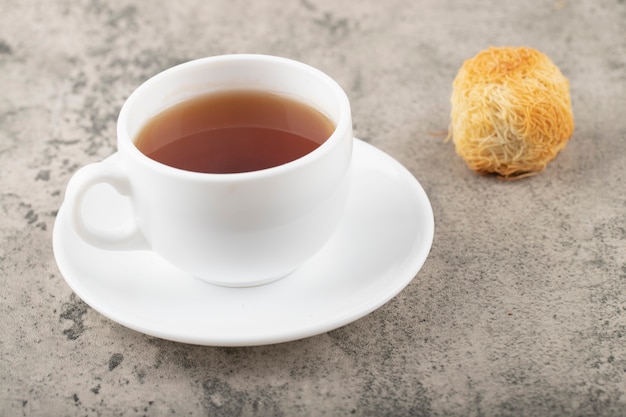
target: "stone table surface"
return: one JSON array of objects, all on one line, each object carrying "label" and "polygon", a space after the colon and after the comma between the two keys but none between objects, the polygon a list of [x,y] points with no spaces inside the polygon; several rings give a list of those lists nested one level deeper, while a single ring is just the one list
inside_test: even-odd
[{"label": "stone table surface", "polygon": [[[134,416],[183,415],[340,416],[626,416],[626,2],[622,0],[546,0],[514,1],[392,0],[208,1],[0,0],[0,317],[0,416]],[[53,225],[69,178],[80,166],[103,159],[115,151],[115,124],[121,104],[142,81],[175,64],[205,56],[241,52],[279,55],[303,61],[327,72],[344,87],[352,103],[355,135],[393,156],[418,179],[431,199],[436,225],[433,247],[422,269],[402,292],[376,311],[352,323],[320,335],[281,344],[237,348],[188,345],[144,335],[101,316],[73,293],[58,270],[52,250]],[[444,139],[449,124],[451,83],[463,61],[490,46],[529,45],[549,55],[570,81],[576,129],[568,145],[541,175],[513,182],[473,174]]]}]

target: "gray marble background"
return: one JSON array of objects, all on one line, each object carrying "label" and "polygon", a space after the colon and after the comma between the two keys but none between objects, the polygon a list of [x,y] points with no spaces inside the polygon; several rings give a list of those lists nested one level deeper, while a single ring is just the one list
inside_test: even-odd
[{"label": "gray marble background", "polygon": [[[622,0],[548,0],[514,1],[393,0],[209,1],[0,0],[0,316],[0,416],[312,415],[405,416],[626,416],[626,2]],[[179,344],[143,335],[108,320],[83,303],[66,285],[52,256],[51,233],[69,176],[81,166],[114,153],[116,116],[126,97],[145,79],[174,64],[203,56],[242,52],[275,54],[304,61],[330,74],[344,87],[352,101],[355,135],[391,154],[418,178],[432,201],[437,229],[430,257],[412,283],[393,300],[369,316],[327,334],[284,344],[245,348],[218,348]],[[451,82],[463,61],[490,45],[523,45],[535,47],[550,56],[570,81],[577,130],[567,147],[543,174],[514,183],[472,174],[441,135],[449,125]]]}]

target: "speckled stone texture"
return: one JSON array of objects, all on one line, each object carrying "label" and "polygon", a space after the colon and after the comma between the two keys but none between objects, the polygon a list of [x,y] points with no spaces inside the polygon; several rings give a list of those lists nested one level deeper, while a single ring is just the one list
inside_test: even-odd
[{"label": "speckled stone texture", "polygon": [[[273,1],[214,0],[208,1],[0,0],[0,317],[0,416],[140,416],[144,415],[257,416],[625,416],[626,407],[626,3],[622,0],[438,1],[367,0],[348,2],[329,0]],[[412,283],[393,300],[370,315],[338,330],[295,342],[250,348],[216,348],[173,343],[134,332],[98,314],[73,294],[58,271],[52,252],[51,230],[69,178],[80,166],[102,159],[115,151],[115,123],[122,101],[145,79],[174,64],[204,56],[242,52],[267,53],[298,59],[324,70],[339,81],[351,98],[355,135],[393,155],[419,179],[431,199],[437,225],[431,255]],[[540,176],[507,183],[471,173],[444,138],[449,122],[451,83],[463,61],[490,45],[527,45],[547,53],[569,79],[577,128],[568,146]]]}]

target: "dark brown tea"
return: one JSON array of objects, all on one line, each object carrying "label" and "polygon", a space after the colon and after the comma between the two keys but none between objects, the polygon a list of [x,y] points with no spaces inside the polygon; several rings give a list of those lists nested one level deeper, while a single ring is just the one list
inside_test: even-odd
[{"label": "dark brown tea", "polygon": [[297,159],[309,153],[329,138],[335,128],[334,124],[323,114],[303,103],[283,96],[254,90],[240,91],[236,90],[205,95],[178,104],[157,115],[144,126],[135,140],[136,147],[150,158],[173,167],[189,171],[208,173],[236,173],[260,170],[280,165]]}]

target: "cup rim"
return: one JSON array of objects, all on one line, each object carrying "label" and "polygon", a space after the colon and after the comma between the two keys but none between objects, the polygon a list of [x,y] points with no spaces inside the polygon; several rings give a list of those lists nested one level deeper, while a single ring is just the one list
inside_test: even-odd
[{"label": "cup rim", "polygon": [[[187,61],[164,70],[149,78],[137,87],[129,96],[124,103],[119,114],[117,124],[117,141],[118,151],[123,151],[145,166],[171,176],[183,177],[190,180],[239,181],[281,175],[305,165],[313,163],[341,143],[342,138],[349,134],[352,141],[352,123],[350,105],[347,95],[341,86],[332,78],[322,71],[305,63],[288,58],[278,56],[259,54],[226,54],[206,57]],[[255,61],[272,62],[283,65],[287,65],[309,73],[319,78],[333,91],[339,107],[339,116],[334,130],[330,137],[314,150],[301,157],[283,164],[259,170],[233,173],[207,173],[184,170],[154,160],[141,152],[135,145],[133,139],[127,130],[131,109],[141,93],[162,79],[189,67],[205,65],[224,61],[235,61],[246,62]]]}]

